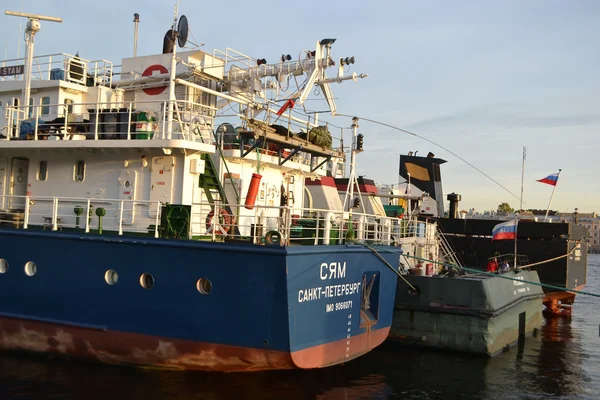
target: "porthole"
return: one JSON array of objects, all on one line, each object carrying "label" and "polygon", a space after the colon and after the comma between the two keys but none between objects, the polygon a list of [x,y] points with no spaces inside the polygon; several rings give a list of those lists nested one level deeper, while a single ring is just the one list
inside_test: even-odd
[{"label": "porthole", "polygon": [[26,275],[31,276],[32,276],[36,275],[37,271],[37,266],[34,262],[30,261],[25,264],[25,268],[24,268]]},{"label": "porthole", "polygon": [[0,259],[0,274],[6,273],[8,270],[9,265],[6,259]]},{"label": "porthole", "polygon": [[200,278],[197,282],[196,287],[199,292],[204,295],[207,295],[211,293],[212,289],[212,284],[210,280],[206,278]]},{"label": "porthole", "polygon": [[114,270],[112,269],[108,269],[110,270],[107,270],[104,276],[104,278],[107,284],[109,285],[113,285],[117,283],[119,277],[118,273]]},{"label": "porthole", "polygon": [[148,289],[152,288],[154,285],[154,279],[152,275],[148,273],[143,273],[140,277],[140,284],[143,288]]}]

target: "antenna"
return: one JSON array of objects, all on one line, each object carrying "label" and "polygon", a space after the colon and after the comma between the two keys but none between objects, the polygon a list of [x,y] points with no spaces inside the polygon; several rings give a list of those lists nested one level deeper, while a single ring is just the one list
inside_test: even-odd
[{"label": "antenna", "polygon": [[34,39],[35,35],[41,28],[40,20],[62,23],[62,18],[11,11],[6,10],[5,15],[28,18],[29,20],[26,27],[25,34],[26,46],[25,69],[25,86],[23,90],[23,97],[22,104],[25,108],[25,117],[28,118],[29,114],[29,100],[31,89],[31,73],[34,45]]},{"label": "antenna", "polygon": [[62,23],[63,22],[62,18],[56,17],[46,16],[35,14],[24,13],[20,12],[10,11],[6,10],[4,14],[11,16],[15,16],[28,18],[31,20],[43,20]]},{"label": "antenna", "polygon": [[187,41],[189,29],[188,28],[188,21],[186,16],[182,15],[179,19],[179,20],[177,28],[177,42],[179,46],[179,47],[183,48],[185,45]]}]

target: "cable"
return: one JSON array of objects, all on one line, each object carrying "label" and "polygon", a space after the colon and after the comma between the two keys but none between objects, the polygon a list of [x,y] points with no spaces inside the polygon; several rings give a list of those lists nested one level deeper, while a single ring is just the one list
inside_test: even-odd
[{"label": "cable", "polygon": [[376,249],[368,245],[369,244],[362,243],[363,246],[372,251],[377,258],[381,261],[399,277],[414,291],[418,290],[392,266],[382,257]]},{"label": "cable", "polygon": [[[596,297],[600,298],[600,294],[573,289],[569,289],[565,287],[557,286],[543,283],[508,277],[503,275],[466,267],[436,261],[414,256],[405,255],[401,249],[396,250],[382,249],[377,250],[382,253],[393,253],[403,255],[408,258],[412,258],[416,260],[423,261],[429,263],[441,265],[448,268],[458,269],[473,273],[475,274],[491,276],[514,281],[522,282],[560,291]],[[550,262],[556,259],[556,258],[551,259],[528,265],[530,266]],[[365,247],[371,249],[367,244],[361,244]],[[572,251],[571,251],[563,256],[568,256]]]},{"label": "cable", "polygon": [[459,159],[495,183],[507,192],[516,198],[520,200],[520,197],[513,193],[508,189],[497,181],[475,166],[457,154],[441,145],[433,141],[415,133],[392,125],[382,122],[354,115],[336,114],[334,116],[339,116],[352,118],[356,117],[362,120],[381,125],[402,132],[406,133],[410,135],[426,141],[434,145],[451,154]]}]

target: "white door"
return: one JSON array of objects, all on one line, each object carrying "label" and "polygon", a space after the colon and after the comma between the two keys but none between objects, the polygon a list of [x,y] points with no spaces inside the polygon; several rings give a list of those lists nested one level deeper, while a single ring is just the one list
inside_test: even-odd
[{"label": "white door", "polygon": [[137,175],[137,171],[129,171],[125,170],[121,172],[118,182],[119,184],[119,200],[127,200],[123,202],[123,220],[122,224],[131,225],[135,222],[135,202],[129,200],[137,200],[136,193]]},{"label": "white door", "polygon": [[6,206],[7,202],[5,196],[7,195],[6,188],[7,170],[6,172],[7,164],[8,159],[4,157],[0,157],[0,209],[4,210]]},{"label": "white door", "polygon": [[156,217],[156,202],[159,201],[163,203],[172,202],[174,169],[175,165],[175,157],[171,156],[166,156],[162,157],[153,157],[152,162],[150,194],[150,200],[153,204],[150,204],[150,217]]},{"label": "white door", "polygon": [[[25,159],[14,158],[12,160],[10,188],[10,196],[26,196],[28,191],[28,174],[29,160]],[[9,208],[12,209],[24,210],[25,206],[25,197],[10,197]]]}]

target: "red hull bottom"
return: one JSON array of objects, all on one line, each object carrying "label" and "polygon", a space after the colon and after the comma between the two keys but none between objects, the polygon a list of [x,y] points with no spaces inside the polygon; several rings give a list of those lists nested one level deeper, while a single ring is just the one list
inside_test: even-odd
[{"label": "red hull bottom", "polygon": [[[545,308],[543,313],[547,318],[558,317],[563,317],[570,318],[572,313],[572,309],[571,307],[575,300],[576,294],[568,291],[562,292],[554,292],[546,294],[543,301]],[[580,285],[573,290],[580,291],[584,288],[584,285]]]},{"label": "red hull bottom", "polygon": [[5,317],[0,317],[0,348],[7,350],[17,350],[71,357],[110,364],[167,369],[233,372],[290,369],[298,368],[305,369],[325,367],[346,362],[366,353],[383,342],[389,333],[389,328],[372,331],[349,338],[293,352],[235,346],[168,338],[114,331],[68,326],[59,326],[48,323]]}]

